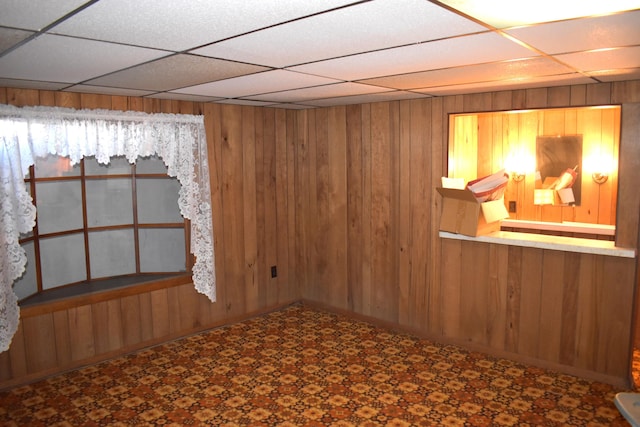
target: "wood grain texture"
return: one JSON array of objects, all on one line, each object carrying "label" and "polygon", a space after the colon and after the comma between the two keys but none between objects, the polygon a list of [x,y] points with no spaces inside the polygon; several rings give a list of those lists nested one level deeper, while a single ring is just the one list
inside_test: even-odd
[{"label": "wood grain texture", "polygon": [[[640,84],[634,81],[465,95],[285,112],[277,109],[0,88],[0,101],[16,105],[51,105],[93,108],[131,109],[149,112],[203,112],[205,121],[209,154],[218,301],[212,304],[185,282],[129,294],[119,294],[29,311],[32,320],[23,319],[9,351],[0,355],[0,387],[171,339],[301,299],[312,301],[409,329],[424,336],[562,369],[579,369],[583,375],[623,381],[628,380],[637,260],[447,240],[438,236],[441,202],[435,188],[448,169],[449,113],[640,102]],[[610,202],[619,228],[618,245],[638,248],[639,194],[637,129],[621,133],[620,164],[618,200]],[[623,121],[638,123],[638,107],[623,107]],[[564,131],[578,129],[579,116],[564,116]],[[509,121],[499,121],[485,135],[504,134]],[[52,331],[55,351],[46,359],[35,355],[52,347],[52,339],[39,331]],[[484,154],[492,163],[506,149],[501,145]],[[535,120],[542,129],[540,120],[532,115],[517,126],[530,126]],[[278,278],[270,278],[270,266],[278,264]],[[561,119],[548,120],[544,126],[560,126]]]}]

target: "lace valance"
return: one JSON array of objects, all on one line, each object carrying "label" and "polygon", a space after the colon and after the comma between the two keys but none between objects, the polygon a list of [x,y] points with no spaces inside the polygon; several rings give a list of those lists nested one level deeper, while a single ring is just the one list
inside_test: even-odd
[{"label": "lace valance", "polygon": [[149,114],[141,112],[123,112],[107,110],[80,110],[52,107],[17,107],[0,104],[0,245],[2,249],[0,256],[0,352],[7,350],[19,324],[19,310],[17,298],[12,288],[13,282],[24,273],[27,260],[25,252],[19,244],[20,234],[30,232],[35,224],[36,209],[23,179],[36,158],[54,155],[69,157],[72,164],[77,164],[84,156],[94,156],[99,163],[108,164],[112,156],[125,156],[131,164],[139,157],[158,155],[168,168],[168,175],[177,178],[181,186],[178,203],[182,215],[191,221],[191,251],[197,257],[192,270],[194,287],[212,301],[216,300],[215,271],[208,162],[203,116],[168,114]]}]

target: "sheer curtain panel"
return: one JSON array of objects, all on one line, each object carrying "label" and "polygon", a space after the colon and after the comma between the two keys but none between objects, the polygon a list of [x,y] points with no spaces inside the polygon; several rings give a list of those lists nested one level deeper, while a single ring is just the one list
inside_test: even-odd
[{"label": "sheer curtain panel", "polygon": [[24,273],[27,260],[25,253],[19,242],[20,235],[31,231],[35,224],[36,209],[23,179],[37,157],[52,155],[68,157],[73,165],[86,156],[95,156],[99,163],[108,164],[112,156],[125,156],[131,164],[139,157],[158,155],[168,168],[168,175],[176,177],[181,186],[178,201],[181,214],[191,221],[191,250],[196,259],[192,269],[193,282],[197,290],[214,302],[216,298],[215,271],[208,162],[203,116],[168,114],[150,114],[139,112],[123,112],[107,110],[80,110],[52,107],[17,107],[0,104],[0,243],[2,250],[0,257],[0,352],[8,349],[19,322],[18,300],[12,288],[14,281]]}]

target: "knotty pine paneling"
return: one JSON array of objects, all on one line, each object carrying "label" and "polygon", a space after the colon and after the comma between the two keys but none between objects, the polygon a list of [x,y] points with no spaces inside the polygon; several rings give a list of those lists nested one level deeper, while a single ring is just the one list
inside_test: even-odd
[{"label": "knotty pine paneling", "polygon": [[[183,101],[5,88],[0,88],[0,102],[20,106],[44,105],[74,108],[130,110],[160,113],[204,114],[209,158],[217,281],[217,302],[213,303],[196,292],[192,284],[178,281],[166,286],[152,286],[148,289],[124,291],[107,296],[23,310],[20,327],[9,350],[0,354],[0,388],[120,354],[222,324],[300,300],[301,295],[297,280],[295,242],[296,223],[295,184],[295,145],[306,136],[306,129],[296,125],[296,116],[284,110],[196,103]],[[277,265],[278,278],[271,278],[270,268]],[[340,192],[346,191],[346,183],[335,183]]]}]

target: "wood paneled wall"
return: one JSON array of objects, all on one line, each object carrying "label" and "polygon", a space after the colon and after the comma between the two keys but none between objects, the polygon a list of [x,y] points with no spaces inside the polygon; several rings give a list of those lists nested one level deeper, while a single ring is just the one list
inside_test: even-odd
[{"label": "wood paneled wall", "polygon": [[[301,299],[360,315],[442,341],[455,343],[616,382],[628,380],[637,260],[446,240],[438,236],[441,198],[434,189],[447,171],[448,116],[452,113],[640,102],[640,80],[615,83],[520,90],[294,111],[276,109],[0,88],[0,102],[21,105],[43,105],[204,114],[209,141],[218,292],[218,302],[210,304],[190,287],[152,291],[132,297],[59,308],[21,321],[21,342],[0,356],[0,385],[103,357],[226,322]],[[639,175],[640,144],[633,131],[621,134],[618,211],[618,244],[638,248],[640,214]],[[98,345],[106,328],[113,328],[114,341]],[[117,332],[137,321],[142,322],[133,335]],[[270,278],[271,265],[278,265],[278,278]],[[169,334],[149,335],[149,329],[166,331],[169,324]],[[77,327],[90,317],[93,325],[90,329]],[[148,313],[149,301],[161,317]],[[57,355],[76,347],[72,356]],[[636,112],[625,120],[638,121]],[[169,303],[154,305],[156,299]]]},{"label": "wood paneled wall", "polygon": [[[434,189],[447,171],[449,113],[614,104],[640,102],[640,81],[533,89],[349,106],[298,112],[299,120],[306,122],[309,135],[305,142],[296,146],[296,198],[298,278],[305,299],[379,320],[441,341],[452,342],[569,371],[578,369],[582,374],[614,382],[627,382],[630,369],[633,300],[636,284],[637,260],[446,240],[438,238],[441,198]],[[618,235],[626,247],[637,247],[639,213],[637,192],[618,204]],[[620,163],[619,179],[620,190],[640,185],[635,165]],[[628,163],[640,158],[640,140],[623,138],[620,150]]]},{"label": "wood paneled wall", "polygon": [[[300,300],[301,296],[295,278],[295,257],[294,146],[297,131],[291,112],[282,110],[115,96],[0,88],[0,103],[22,106],[35,105],[141,111],[152,113],[204,114],[208,141],[217,275],[217,302],[213,303],[195,291],[192,284],[177,280],[168,286],[157,284],[137,289],[57,303],[23,310],[19,329],[9,350],[0,354],[0,387],[60,371],[239,319]],[[271,266],[277,266],[277,277],[271,278]]]}]

